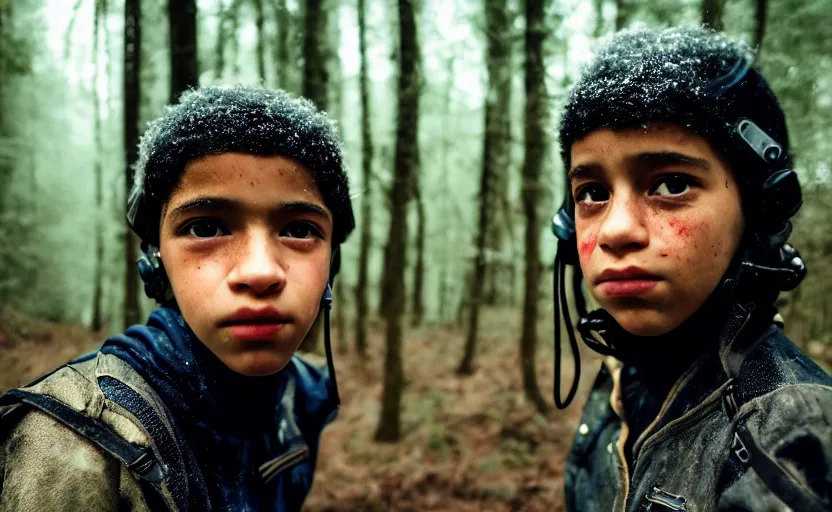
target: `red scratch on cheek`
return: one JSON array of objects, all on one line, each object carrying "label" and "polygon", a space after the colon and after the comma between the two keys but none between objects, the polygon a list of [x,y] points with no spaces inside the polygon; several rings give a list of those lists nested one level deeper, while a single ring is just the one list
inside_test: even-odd
[{"label": "red scratch on cheek", "polygon": [[594,249],[597,244],[597,235],[594,234],[589,236],[587,240],[580,243],[579,248],[580,254],[584,257],[588,257],[592,253]]},{"label": "red scratch on cheek", "polygon": [[669,225],[675,232],[679,237],[686,238],[690,237],[691,233],[691,228],[680,221],[670,220]]}]

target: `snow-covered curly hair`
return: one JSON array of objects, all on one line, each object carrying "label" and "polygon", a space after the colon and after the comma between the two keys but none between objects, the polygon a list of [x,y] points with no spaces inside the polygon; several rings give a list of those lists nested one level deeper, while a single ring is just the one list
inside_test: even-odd
[{"label": "snow-covered curly hair", "polygon": [[682,126],[704,138],[725,158],[740,184],[744,201],[751,207],[768,172],[765,164],[736,134],[735,126],[741,118],[750,119],[781,145],[784,152],[781,168],[790,166],[789,139],[784,114],[774,94],[764,78],[753,66],[754,52],[742,43],[703,28],[627,29],[614,35],[599,51],[570,92],[560,124],[560,142],[565,169],[569,170],[571,148],[574,142],[599,128],[625,129],[657,121],[671,122]]},{"label": "snow-covered curly hair", "polygon": [[355,226],[349,195],[349,186],[343,160],[341,142],[334,122],[306,99],[294,97],[281,90],[273,91],[247,86],[223,87],[210,86],[184,92],[177,103],[168,107],[164,115],[149,123],[139,143],[139,157],[135,165],[134,182],[128,201],[128,218],[133,229],[146,242],[157,245],[161,211],[176,186],[187,163],[204,155],[238,152],[267,156],[277,155],[293,159],[308,168],[334,220],[333,245],[341,244]]}]

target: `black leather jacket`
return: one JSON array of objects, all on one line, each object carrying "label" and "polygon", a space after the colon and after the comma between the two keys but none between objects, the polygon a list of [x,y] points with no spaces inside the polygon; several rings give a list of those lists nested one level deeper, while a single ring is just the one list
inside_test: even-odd
[{"label": "black leather jacket", "polygon": [[832,378],[800,351],[774,324],[761,329],[736,364],[736,373],[726,368],[724,346],[704,354],[672,384],[646,418],[652,381],[641,376],[638,371],[610,357],[605,361],[586,405],[568,460],[565,478],[567,510],[574,511],[654,511],[675,510],[698,511],[774,511],[789,510],[758,467],[763,460],[773,463],[803,500],[820,510],[832,508]]}]

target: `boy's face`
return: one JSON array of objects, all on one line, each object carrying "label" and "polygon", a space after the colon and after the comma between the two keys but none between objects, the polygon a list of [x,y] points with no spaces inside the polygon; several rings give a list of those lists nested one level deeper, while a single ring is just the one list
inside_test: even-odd
[{"label": "boy's face", "polygon": [[309,171],[293,160],[277,156],[266,157],[235,153],[206,156],[188,163],[163,212],[160,233],[160,253],[178,305],[185,320],[197,336],[226,366],[239,373],[252,376],[274,374],[285,366],[308,331],[318,312],[328,279],[331,251],[333,220]]},{"label": "boy's face", "polygon": [[574,143],[571,149],[570,183],[575,206],[575,217],[580,265],[591,293],[625,330],[636,335],[652,336],[665,334],[678,326],[700,308],[715,289],[738,248],[744,227],[739,189],[727,166],[704,139],[678,125],[652,122],[649,126],[622,130],[598,129]]}]

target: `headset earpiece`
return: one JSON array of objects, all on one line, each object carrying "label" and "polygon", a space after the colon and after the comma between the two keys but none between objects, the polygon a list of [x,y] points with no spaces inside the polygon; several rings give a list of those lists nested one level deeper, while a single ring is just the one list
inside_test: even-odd
[{"label": "headset earpiece", "polygon": [[322,300],[322,306],[328,309],[331,308],[333,300],[333,296],[331,284],[327,283]]},{"label": "headset earpiece", "polygon": [[138,259],[137,263],[139,274],[144,284],[145,294],[150,298],[155,300],[161,304],[166,302],[171,299],[170,293],[169,284],[160,255],[159,249],[152,245],[144,242],[141,245],[141,254]]},{"label": "headset earpiece", "polygon": [[559,209],[556,215],[552,218],[551,225],[551,230],[558,240],[558,244],[557,251],[560,256],[561,261],[569,265],[577,265],[578,261],[576,233],[574,222],[565,205]]},{"label": "headset earpiece", "polygon": [[[762,189],[762,217],[760,225],[778,227],[797,213],[802,204],[802,194],[800,185],[797,175],[793,170],[784,168],[771,173],[764,182]],[[785,156],[783,147],[752,121],[744,118],[739,120],[736,126],[736,132],[747,145],[772,169],[777,169],[779,164],[783,161]]]}]

